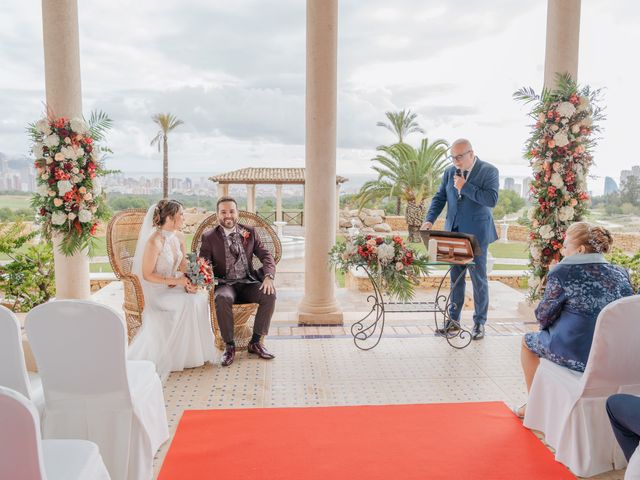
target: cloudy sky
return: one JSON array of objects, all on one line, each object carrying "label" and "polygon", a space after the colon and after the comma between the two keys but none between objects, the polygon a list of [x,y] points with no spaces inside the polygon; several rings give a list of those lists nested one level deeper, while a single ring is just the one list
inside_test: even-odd
[{"label": "cloudy sky", "polygon": [[[160,171],[160,155],[149,144],[157,129],[149,117],[158,112],[172,112],[186,122],[170,138],[170,169],[177,172],[217,172],[247,166],[304,166],[305,20],[305,0],[160,0],[114,1],[79,0],[82,83],[85,114],[96,108],[107,112],[116,123],[107,141],[115,153],[107,166],[130,172]],[[377,145],[394,141],[392,135],[376,125],[386,111],[409,108],[419,114],[419,121],[429,139],[469,137],[480,157],[497,165],[503,176],[525,176],[529,170],[520,153],[528,133],[527,108],[511,100],[512,93],[521,86],[542,87],[546,20],[546,0],[429,1],[421,0],[339,0],[338,135],[338,173],[362,173]],[[636,59],[640,38],[640,3],[630,0],[582,0],[579,81],[604,90],[607,119],[592,173],[599,177],[590,184],[594,192],[601,192],[604,174],[618,179],[620,170],[640,163],[640,156],[626,137],[635,130],[635,115],[640,109],[637,89],[640,67]],[[29,146],[23,127],[43,114],[44,74],[40,1],[0,0],[0,151],[12,155],[27,154]],[[407,140],[417,144],[417,134]]]}]

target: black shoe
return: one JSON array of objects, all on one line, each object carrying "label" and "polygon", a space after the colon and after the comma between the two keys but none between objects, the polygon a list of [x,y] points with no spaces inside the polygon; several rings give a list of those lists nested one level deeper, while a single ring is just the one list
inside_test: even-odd
[{"label": "black shoe", "polygon": [[483,324],[474,324],[473,328],[472,329],[471,336],[472,340],[479,340],[485,337],[485,328]]},{"label": "black shoe", "polygon": [[454,320],[448,320],[444,322],[443,328],[436,329],[436,334],[443,336],[451,334],[457,332],[461,329],[459,322]]},{"label": "black shoe", "polygon": [[235,346],[227,345],[222,356],[221,363],[222,366],[225,367],[230,366],[233,362],[235,357],[235,353],[236,349]]}]

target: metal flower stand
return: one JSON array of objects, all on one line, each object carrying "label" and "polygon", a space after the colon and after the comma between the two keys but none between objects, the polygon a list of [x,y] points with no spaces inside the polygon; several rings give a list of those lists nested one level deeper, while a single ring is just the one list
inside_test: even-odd
[{"label": "metal flower stand", "polygon": [[[431,262],[430,266],[448,266],[448,270],[439,282],[433,301],[413,302],[395,302],[385,301],[378,279],[363,265],[356,268],[362,268],[367,275],[372,285],[374,293],[368,296],[367,301],[372,303],[369,313],[351,326],[351,331],[356,347],[362,350],[370,350],[377,346],[381,339],[384,330],[386,313],[405,312],[433,313],[436,332],[441,329],[442,335],[452,348],[461,349],[467,347],[471,342],[471,332],[458,323],[450,318],[449,309],[455,305],[451,301],[451,293],[456,285],[465,279],[467,270],[476,266],[473,262],[464,265],[461,273],[453,282],[447,294],[442,291],[445,281],[450,275],[450,271],[457,264],[441,262]],[[441,317],[442,324],[437,320]]]}]

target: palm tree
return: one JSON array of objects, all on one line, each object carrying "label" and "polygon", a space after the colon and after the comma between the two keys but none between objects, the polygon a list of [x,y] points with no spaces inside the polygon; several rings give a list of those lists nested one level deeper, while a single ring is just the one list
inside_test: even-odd
[{"label": "palm tree", "polygon": [[405,216],[408,226],[410,242],[420,242],[418,232],[425,215],[425,201],[434,194],[439,184],[443,172],[447,165],[446,156],[448,145],[445,140],[439,139],[430,144],[428,138],[423,138],[418,149],[404,143],[378,147],[379,154],[372,161],[378,164],[372,168],[378,173],[378,179],[366,182],[362,187],[358,195],[361,207],[369,201],[391,196],[396,196],[407,202],[407,208]]},{"label": "palm tree", "polygon": [[418,115],[408,110],[404,110],[397,112],[386,112],[385,114],[390,123],[378,122],[377,126],[385,128],[395,134],[398,138],[398,143],[404,143],[404,138],[412,133],[424,133],[424,131],[415,120]]},{"label": "palm tree", "polygon": [[[412,112],[409,110],[403,110],[398,112],[392,112],[390,111],[385,113],[385,114],[390,123],[378,122],[377,126],[385,128],[395,134],[398,138],[398,143],[404,143],[404,138],[412,133],[424,133],[424,130],[420,127],[416,121],[417,114]],[[400,215],[401,209],[401,198],[397,196],[396,209],[396,215]]]},{"label": "palm tree", "polygon": [[159,153],[161,148],[160,141],[162,139],[163,159],[163,197],[164,199],[168,198],[168,186],[169,182],[168,175],[168,133],[184,123],[184,122],[169,112],[165,114],[157,114],[152,117],[153,121],[160,126],[160,129],[152,140],[151,145],[157,144]]}]

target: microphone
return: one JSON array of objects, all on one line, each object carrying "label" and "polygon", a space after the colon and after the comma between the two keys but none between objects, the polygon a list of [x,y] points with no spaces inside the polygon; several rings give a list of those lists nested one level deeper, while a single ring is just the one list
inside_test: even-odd
[{"label": "microphone", "polygon": [[[462,172],[461,169],[457,168],[455,172],[455,176],[462,176]],[[457,192],[458,198],[459,199],[461,199],[461,195],[460,191],[456,189],[458,193]]]}]

